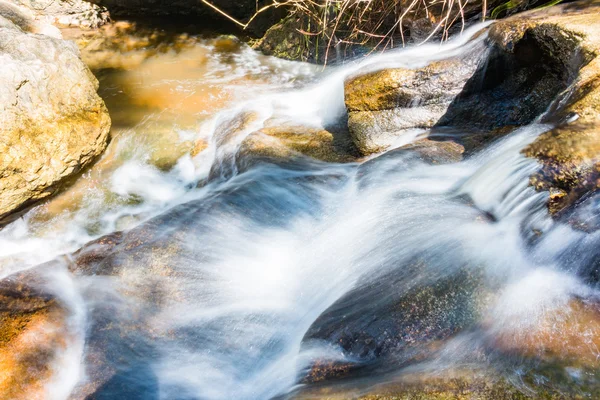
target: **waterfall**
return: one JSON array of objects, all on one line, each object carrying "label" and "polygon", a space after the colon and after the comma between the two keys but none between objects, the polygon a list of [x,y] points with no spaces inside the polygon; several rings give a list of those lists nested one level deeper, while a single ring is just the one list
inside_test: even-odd
[{"label": "waterfall", "polygon": [[[338,122],[345,114],[343,83],[348,77],[385,68],[416,68],[486,46],[485,24],[479,24],[447,43],[400,49],[322,71],[299,64],[272,60],[243,48],[234,61],[240,76],[262,77],[267,83],[223,82],[217,72],[228,64],[217,60],[202,84],[241,85],[245,93],[180,135],[205,141],[208,148],[195,156],[186,153],[167,171],[150,164],[142,145],[119,139],[103,161],[125,157],[99,177],[85,192],[81,205],[45,221],[35,220],[41,209],[35,209],[0,232],[0,272],[3,277],[48,262],[56,273],[46,284],[69,313],[71,341],[48,388],[59,398],[86,398],[91,389],[96,399],[266,399],[296,395],[309,385],[303,378],[317,361],[359,369],[368,381],[409,370],[432,372],[465,367],[483,370],[496,367],[505,374],[520,373],[505,352],[517,347],[510,338],[524,337],[546,323],[549,316],[574,312],[572,302],[600,295],[584,276],[592,249],[600,242],[600,233],[584,234],[550,218],[545,207],[547,196],[529,186],[529,176],[539,168],[535,160],[525,158],[520,150],[553,126],[537,121],[452,164],[429,164],[410,151],[381,153],[353,163],[327,163],[305,158],[257,163],[242,171],[235,161],[245,137],[265,127],[268,122],[322,129]],[[422,292],[435,293],[440,303],[423,305],[423,321],[412,321],[393,305],[424,301]],[[116,243],[112,248],[97,239],[107,236]],[[348,343],[352,333],[370,338]],[[253,116],[248,123],[236,124],[245,114]],[[386,341],[380,333],[402,334]],[[402,322],[386,320],[392,314]],[[562,334],[549,328],[548,335]]]}]

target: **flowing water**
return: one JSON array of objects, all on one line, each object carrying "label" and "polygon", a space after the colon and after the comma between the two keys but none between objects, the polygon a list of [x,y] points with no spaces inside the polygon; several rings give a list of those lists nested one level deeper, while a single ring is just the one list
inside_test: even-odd
[{"label": "flowing water", "polygon": [[[133,46],[111,65],[95,68],[114,123],[111,145],[101,160],[64,193],[35,208],[0,232],[1,276],[31,268],[45,278],[46,286],[68,310],[66,344],[53,361],[51,378],[46,384],[48,398],[133,399],[260,399],[311,396],[310,371],[318,361],[350,371],[338,386],[368,391],[369,385],[414,373],[440,375],[456,371],[487,372],[504,376],[525,394],[542,387],[569,388],[587,397],[596,393],[600,337],[594,305],[599,293],[588,270],[598,255],[599,233],[583,233],[549,218],[545,206],[548,194],[535,192],[527,181],[538,165],[519,151],[551,126],[535,122],[459,162],[431,166],[411,152],[393,152],[346,164],[326,163],[301,157],[239,166],[239,146],[248,135],[273,123],[322,129],[344,118],[343,81],[352,74],[389,67],[419,68],[431,62],[484,47],[485,34],[472,37],[486,27],[477,26],[451,42],[401,50],[328,69],[261,56],[233,39],[184,37],[176,51],[173,45],[149,55]],[[236,123],[242,115],[253,115],[249,123]],[[113,233],[75,253],[87,243]]]}]

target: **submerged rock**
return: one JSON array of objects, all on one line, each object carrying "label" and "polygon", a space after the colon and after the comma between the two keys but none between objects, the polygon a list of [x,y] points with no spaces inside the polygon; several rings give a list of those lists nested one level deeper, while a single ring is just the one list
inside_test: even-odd
[{"label": "submerged rock", "polygon": [[545,311],[538,315],[532,315],[529,326],[505,326],[498,332],[494,332],[491,339],[495,348],[506,353],[519,354],[543,362],[564,365],[571,364],[580,368],[596,368],[598,361],[598,352],[589,350],[600,348],[600,304],[597,299],[590,298],[586,299],[573,299],[559,309]]},{"label": "submerged rock", "polygon": [[[383,185],[390,180],[389,175],[390,171],[400,171],[409,169],[422,163],[430,165],[447,164],[461,161],[463,159],[464,147],[457,143],[452,141],[437,141],[429,139],[421,139],[403,146],[390,150],[359,165],[357,172],[357,176],[362,185],[370,186],[374,184]],[[389,168],[381,168],[381,162],[389,162]]]},{"label": "submerged rock", "polygon": [[51,37],[25,32],[7,18],[0,16],[0,127],[0,219],[4,219],[11,214],[53,194],[69,179],[91,163],[106,148],[110,126],[110,118],[103,101],[97,94],[98,82],[81,60],[77,49],[73,44]]},{"label": "submerged rock", "polygon": [[[481,277],[478,271],[461,270],[452,272],[440,279],[425,279],[427,267],[420,263],[411,266],[402,269],[402,275],[396,272],[382,277],[373,282],[353,290],[341,298],[322,314],[310,327],[303,340],[308,346],[315,341],[323,341],[340,348],[348,359],[354,361],[345,369],[346,375],[360,369],[363,375],[378,374],[424,360],[441,347],[443,342],[459,332],[476,324],[480,306]],[[365,300],[377,298],[376,302]]]},{"label": "submerged rock", "polygon": [[0,309],[0,399],[24,399],[47,398],[46,386],[53,372],[53,363],[57,354],[65,349],[67,337],[64,325],[66,314],[54,296],[34,286],[37,280],[32,273],[20,273],[6,278],[0,281],[0,301],[2,305]]},{"label": "submerged rock", "polygon": [[467,369],[459,369],[455,370],[446,370],[432,373],[422,372],[414,372],[398,377],[390,377],[384,382],[380,383],[367,381],[360,385],[352,385],[336,384],[302,388],[286,398],[297,400],[344,400],[348,399],[367,400],[483,400],[531,400],[535,399],[560,400],[567,398],[560,392],[541,391],[521,390],[506,379],[498,377],[496,371],[475,371]]}]

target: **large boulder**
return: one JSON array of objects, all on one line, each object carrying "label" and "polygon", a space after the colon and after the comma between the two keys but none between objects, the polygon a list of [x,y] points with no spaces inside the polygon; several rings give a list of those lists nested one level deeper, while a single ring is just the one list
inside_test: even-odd
[{"label": "large boulder", "polygon": [[347,80],[345,88],[350,132],[360,151],[370,153],[384,150],[415,129],[431,128],[441,133],[449,129],[461,133],[466,152],[470,152],[513,130],[543,117],[542,122],[554,123],[557,127],[542,135],[524,150],[524,155],[540,160],[541,170],[530,178],[535,189],[550,191],[549,211],[553,216],[566,218],[574,225],[587,230],[600,228],[600,219],[598,210],[600,178],[600,1],[588,0],[521,14],[496,23],[489,29],[485,56],[476,66],[465,64],[468,59],[437,62],[417,70],[397,69],[374,72]]},{"label": "large boulder", "polygon": [[[573,86],[559,105],[554,117],[560,123],[556,128],[542,135],[524,150],[524,154],[538,159],[542,166],[541,170],[531,177],[531,183],[536,189],[550,191],[549,210],[555,216],[568,218],[578,227],[591,230],[600,228],[599,220],[592,213],[598,214],[598,194],[600,190],[600,2],[594,0],[585,11],[576,11],[545,16],[535,13],[531,14],[528,22],[519,20],[522,25],[526,23],[541,26],[555,27],[576,40],[576,49],[585,59],[587,64],[581,69]],[[572,8],[568,4],[565,9]]]},{"label": "large boulder", "polygon": [[590,31],[597,28],[598,2],[590,1],[578,6],[566,5],[557,9],[569,12],[561,17],[553,11],[530,13],[523,17],[514,17],[492,25],[484,42],[486,48],[478,47],[475,42],[467,46],[466,54],[444,61],[436,61],[425,67],[414,69],[391,69],[373,72],[349,79],[345,85],[345,98],[349,116],[349,127],[354,140],[363,153],[378,152],[391,146],[402,136],[416,129],[439,129],[457,128],[472,135],[464,143],[467,151],[477,148],[495,138],[510,132],[512,128],[529,124],[545,112],[560,94],[574,82],[581,68],[589,62],[594,46],[581,46],[582,36],[594,37]]},{"label": "large boulder", "polygon": [[93,161],[106,148],[110,124],[110,119],[104,103],[97,93],[98,82],[80,58],[79,52],[74,44],[48,36],[26,32],[7,18],[0,15],[0,116],[0,220],[6,221],[7,217],[54,193],[71,178]]},{"label": "large boulder", "polygon": [[[372,373],[383,374],[426,359],[434,354],[444,342],[460,332],[476,325],[478,316],[484,303],[482,293],[485,293],[480,271],[463,268],[438,278],[429,276],[428,267],[421,261],[402,267],[402,275],[395,271],[354,289],[339,299],[315,320],[305,335],[303,341],[309,347],[321,341],[338,348],[349,361],[344,371],[347,376],[359,371],[366,375]],[[324,371],[320,374],[323,379],[340,377],[340,371],[334,369],[335,376],[328,376]],[[366,299],[379,299],[374,302]]]},{"label": "large boulder", "polygon": [[417,129],[432,128],[447,111],[451,103],[458,95],[477,68],[480,57],[476,55],[483,50],[480,46],[477,51],[460,57],[434,62],[422,68],[414,69],[402,68],[386,69],[352,77],[345,82],[345,101],[349,116],[349,129],[355,144],[364,155],[386,150],[402,137]]}]

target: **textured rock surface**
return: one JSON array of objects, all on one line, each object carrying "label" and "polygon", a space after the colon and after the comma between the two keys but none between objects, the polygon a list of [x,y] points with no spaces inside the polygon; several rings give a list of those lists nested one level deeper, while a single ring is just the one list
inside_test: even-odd
[{"label": "textured rock surface", "polygon": [[588,45],[581,48],[579,44],[584,36],[593,37],[597,24],[597,2],[589,1],[558,7],[566,13],[558,15],[559,11],[546,10],[508,19],[495,24],[490,28],[486,51],[479,51],[457,59],[433,63],[421,69],[392,69],[371,73],[348,80],[345,86],[345,98],[349,116],[349,126],[354,139],[361,152],[368,153],[380,151],[390,146],[405,133],[416,128],[458,128],[475,133],[482,139],[465,142],[469,150],[510,132],[508,128],[529,124],[546,111],[559,94],[568,88],[578,76],[579,69],[589,61],[594,50]]},{"label": "textured rock surface", "polygon": [[60,30],[57,28],[44,21],[37,20],[33,11],[24,7],[18,5],[12,2],[13,1],[0,0],[0,18],[3,17],[2,21],[0,21],[0,26],[5,27],[13,27],[13,23],[20,29],[27,32],[42,34],[60,39],[62,36]]},{"label": "textured rock surface", "polygon": [[48,398],[45,386],[52,374],[53,363],[60,352],[65,350],[67,333],[64,327],[65,319],[65,311],[53,296],[30,285],[38,279],[31,274],[22,273],[3,279],[0,283],[0,301],[2,305],[0,309],[0,399],[4,400]]},{"label": "textured rock surface", "polygon": [[252,163],[254,159],[264,158],[269,159],[285,159],[294,156],[294,152],[323,161],[332,162],[347,162],[356,160],[357,154],[350,143],[344,143],[339,140],[341,136],[323,129],[310,128],[299,126],[278,126],[274,127],[267,127],[248,136],[241,145],[240,155],[245,161]]},{"label": "textured rock surface", "polygon": [[557,391],[532,391],[528,386],[527,391],[519,389],[511,382],[498,376],[497,371],[475,371],[464,368],[460,370],[447,370],[432,372],[406,372],[401,378],[392,378],[391,382],[387,381],[380,384],[366,383],[360,387],[353,388],[339,384],[322,385],[302,388],[290,398],[294,400],[345,400],[349,399],[366,400],[506,400],[559,400],[570,398]]},{"label": "textured rock surface", "polygon": [[465,57],[435,62],[423,68],[415,69],[386,69],[351,78],[345,84],[345,100],[349,115],[349,128],[355,144],[363,154],[379,152],[391,146],[402,136],[415,129],[424,129],[433,127],[446,112],[453,99],[460,93],[468,80],[477,68],[478,57],[470,54]]},{"label": "textured rock surface", "polygon": [[291,18],[289,18],[269,28],[265,34],[253,47],[267,55],[268,55],[290,60],[303,61],[307,61],[312,60],[311,56],[313,56],[306,40],[306,36],[299,31],[301,23]]},{"label": "textured rock surface", "polygon": [[[234,168],[238,171],[246,171],[252,166],[262,161],[273,162],[284,162],[295,161],[299,158],[305,157],[328,162],[347,162],[356,161],[359,155],[345,130],[331,128],[327,130],[323,128],[288,124],[273,120],[261,121],[257,114],[250,112],[245,112],[221,123],[216,128],[219,148],[229,148],[230,152],[217,154],[217,158],[221,158],[220,162],[214,163],[210,174],[210,178],[229,176]],[[201,149],[206,148],[206,144],[202,138],[196,145]]]},{"label": "textured rock surface", "polygon": [[[563,102],[564,106],[556,111],[556,118],[562,122],[558,127],[542,135],[523,151],[527,156],[537,158],[542,163],[542,170],[531,178],[532,184],[539,190],[546,190],[550,192],[549,211],[556,216],[573,217],[571,222],[580,228],[592,230],[600,228],[598,218],[594,218],[588,213],[576,213],[571,215],[575,206],[588,200],[597,202],[597,195],[600,189],[600,2],[594,1],[580,11],[569,4],[557,9],[556,15],[542,16],[533,13],[527,21],[520,20],[522,24],[539,24],[556,28],[577,39],[577,50],[587,63],[580,71],[571,91]],[[592,213],[598,213],[597,205],[588,209]],[[559,14],[558,10],[566,10],[571,12]],[[561,54],[561,49],[556,49],[555,54]]]},{"label": "textured rock surface", "polygon": [[0,16],[0,104],[0,219],[54,193],[65,180],[73,176],[97,157],[106,147],[110,125],[110,120],[104,103],[96,93],[97,81],[79,57],[79,53],[74,44],[47,36],[25,33],[10,21]]},{"label": "textured rock surface", "polygon": [[[360,151],[366,153],[381,151],[393,144],[403,135],[415,128],[458,128],[466,133],[463,142],[467,151],[471,151],[498,137],[508,134],[516,127],[529,124],[549,110],[549,118],[559,123],[558,127],[543,135],[525,149],[524,154],[539,159],[543,169],[530,179],[536,189],[550,191],[549,211],[556,216],[566,215],[574,225],[590,230],[600,228],[598,206],[600,179],[600,1],[592,0],[565,4],[552,9],[524,13],[497,23],[489,29],[489,52],[477,68],[467,68],[460,60],[434,64],[419,70],[386,70],[357,77],[348,81],[345,88],[350,131]],[[576,213],[572,206],[585,203]]]},{"label": "textured rock surface", "polygon": [[511,19],[499,22],[492,26],[489,33],[489,54],[462,91],[452,103],[447,112],[436,125],[464,128],[486,132],[509,126],[517,127],[528,124],[544,113],[561,92],[567,89],[577,75],[579,68],[586,63],[586,55],[579,51],[578,45],[579,39],[577,34],[554,24],[544,21],[537,23],[526,16],[521,19]]},{"label": "textured rock surface", "polygon": [[84,0],[8,0],[32,11],[38,18],[57,25],[64,26],[74,26],[91,28],[95,28],[109,22],[109,12],[104,8]]}]

